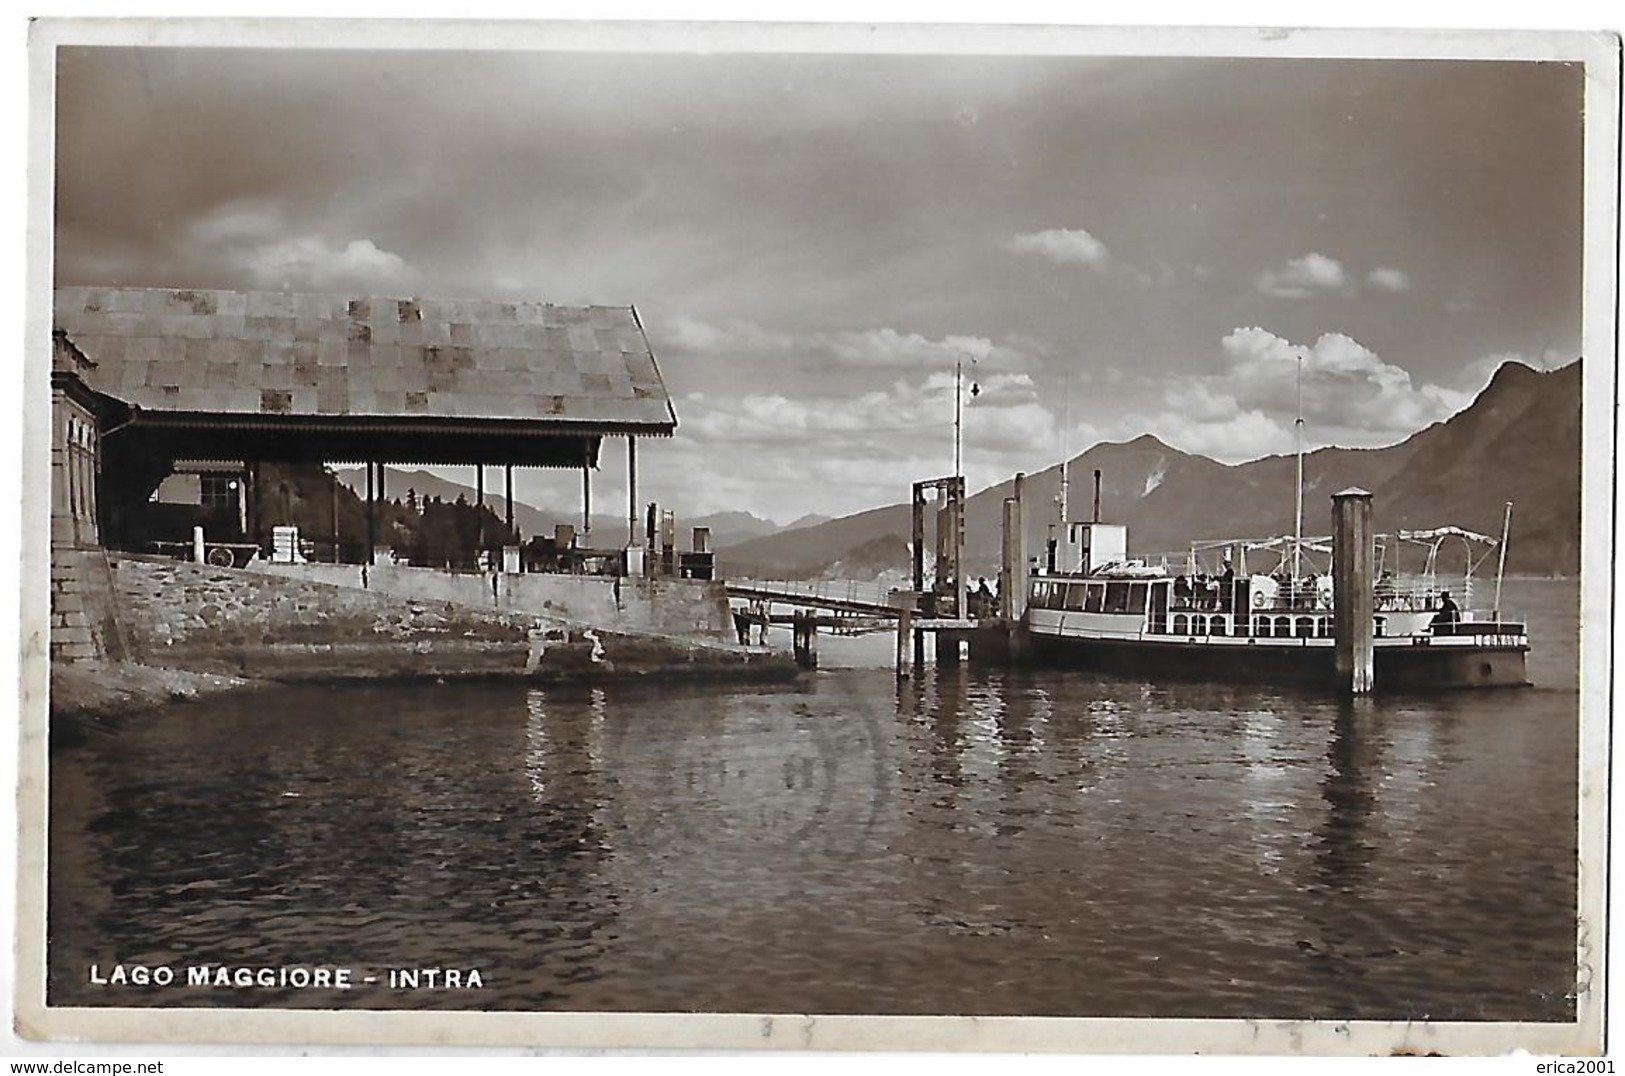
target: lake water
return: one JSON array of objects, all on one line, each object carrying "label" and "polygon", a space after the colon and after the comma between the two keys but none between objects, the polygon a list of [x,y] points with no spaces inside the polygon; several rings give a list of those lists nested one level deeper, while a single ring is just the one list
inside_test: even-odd
[{"label": "lake water", "polygon": [[[795,686],[532,690],[516,685],[274,690],[176,707],[52,753],[49,990],[51,1004],[1078,1015],[1570,1021],[1576,972],[1577,586],[1514,580],[1506,604],[1530,615],[1534,689],[1341,703],[1319,695],[965,665],[899,684],[888,667],[891,639],[820,639],[824,669]],[[118,963],[161,966],[344,967],[379,981],[348,990],[93,985]],[[389,968],[479,969],[479,989],[389,989]]]}]

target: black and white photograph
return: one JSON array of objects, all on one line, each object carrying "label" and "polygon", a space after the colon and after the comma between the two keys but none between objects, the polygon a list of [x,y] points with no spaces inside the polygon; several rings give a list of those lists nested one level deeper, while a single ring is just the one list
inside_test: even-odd
[{"label": "black and white photograph", "polygon": [[1060,1050],[1084,1053],[1595,1054],[1602,1051],[1616,376],[1619,38],[1604,34],[1159,31],[895,26],[112,22],[42,21],[30,41],[37,176],[28,320],[18,1032],[29,1039],[707,1048]]}]

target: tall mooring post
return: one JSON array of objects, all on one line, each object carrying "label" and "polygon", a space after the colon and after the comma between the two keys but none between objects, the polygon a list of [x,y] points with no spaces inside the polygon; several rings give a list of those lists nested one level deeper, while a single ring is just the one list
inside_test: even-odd
[{"label": "tall mooring post", "polygon": [[1372,495],[1363,489],[1351,488],[1332,495],[1333,535],[1334,636],[1334,671],[1337,689],[1351,695],[1370,694],[1374,681],[1374,645],[1373,638],[1375,545],[1372,527]]},{"label": "tall mooring post", "polygon": [[999,616],[1008,624],[1020,619],[1024,612],[1026,581],[1025,539],[1023,525],[1023,502],[1025,475],[1017,472],[1012,483],[1012,495],[1003,500],[1002,538],[999,583]]}]

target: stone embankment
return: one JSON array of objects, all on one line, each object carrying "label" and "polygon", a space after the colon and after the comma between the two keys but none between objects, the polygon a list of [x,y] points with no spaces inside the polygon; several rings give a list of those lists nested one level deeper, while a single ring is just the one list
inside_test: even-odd
[{"label": "stone embankment", "polygon": [[[544,614],[413,599],[319,582],[120,553],[53,580],[54,591],[65,585],[95,598],[85,619],[107,626],[96,635],[103,645],[94,658],[85,661],[84,642],[74,633],[71,652],[53,642],[52,713],[108,713],[265,681],[518,677],[543,682],[654,678],[783,679],[796,675],[788,653],[734,645],[712,636],[618,631]],[[92,577],[101,571],[107,584],[75,584],[68,576]]]}]

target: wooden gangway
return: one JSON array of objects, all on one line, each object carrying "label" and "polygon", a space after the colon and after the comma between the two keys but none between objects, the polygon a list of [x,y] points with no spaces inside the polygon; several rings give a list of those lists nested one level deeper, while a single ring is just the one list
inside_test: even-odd
[{"label": "wooden gangway", "polygon": [[740,579],[726,581],[728,597],[804,608],[891,618],[896,618],[904,608],[913,609],[915,599],[912,592],[877,582],[809,580],[765,580]]},{"label": "wooden gangway", "polygon": [[[895,623],[897,638],[897,674],[902,679],[924,663],[923,636],[932,632],[938,640],[938,662],[958,662],[961,642],[982,627],[1000,622],[957,617],[926,617],[919,615],[920,594],[876,582],[737,579],[725,582],[727,595],[760,606],[758,625],[789,622],[794,630],[797,661],[806,666],[816,666],[816,630],[820,627],[861,631],[869,624],[886,631],[874,621]],[[774,616],[770,609],[777,604],[789,605],[798,611],[789,618]],[[907,656],[911,639],[914,653],[912,664]]]}]

